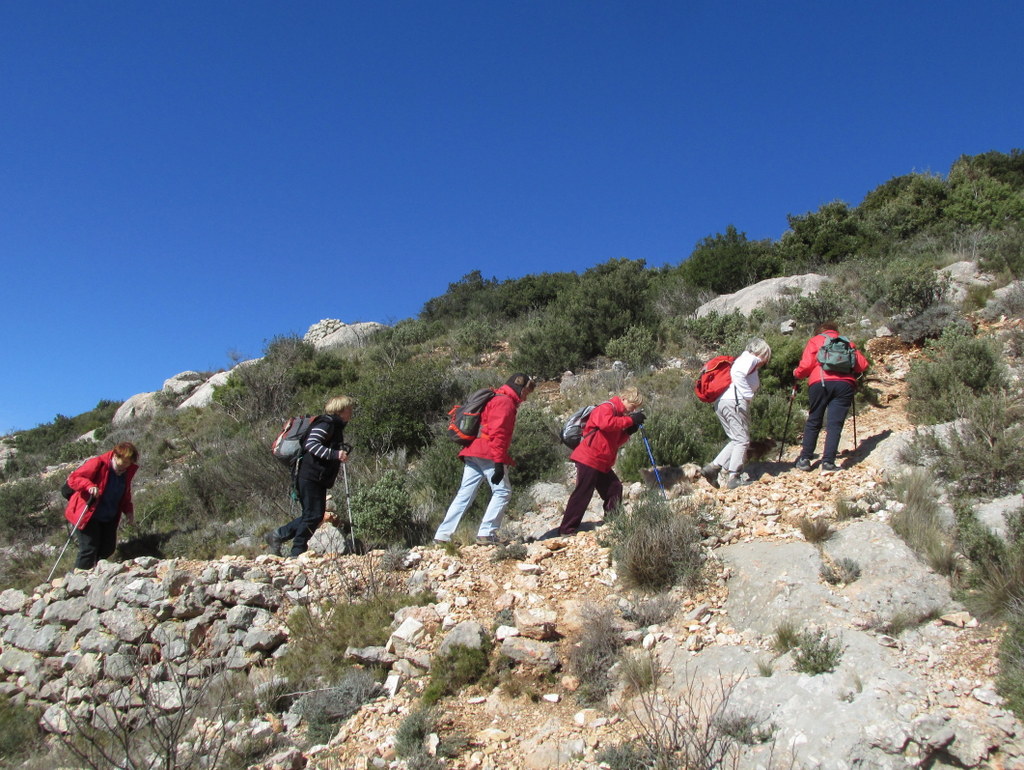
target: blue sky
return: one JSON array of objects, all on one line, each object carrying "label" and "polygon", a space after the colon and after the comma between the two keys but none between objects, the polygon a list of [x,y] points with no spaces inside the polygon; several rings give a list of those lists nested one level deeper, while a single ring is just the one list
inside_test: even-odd
[{"label": "blue sky", "polygon": [[945,174],[958,155],[1022,147],[1024,4],[1016,2],[661,2],[588,0],[305,2],[154,0],[5,0],[0,8],[0,290],[6,335],[0,350],[0,433],[26,428],[152,389],[179,371],[226,369],[233,354],[254,358],[276,334],[301,333],[320,319],[391,322],[418,315],[424,302],[473,269],[500,279],[541,272],[578,271],[617,257],[643,259],[653,266],[682,261],[699,240],[734,225],[751,238],[779,238],[787,220],[837,198],[853,204],[891,177],[919,170]]}]

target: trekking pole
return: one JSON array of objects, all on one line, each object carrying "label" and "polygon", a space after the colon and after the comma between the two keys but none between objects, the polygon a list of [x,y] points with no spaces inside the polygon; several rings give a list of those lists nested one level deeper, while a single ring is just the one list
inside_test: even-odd
[{"label": "trekking pole", "polygon": [[667,500],[667,493],[664,486],[648,439],[646,433],[642,424],[639,427],[641,435],[654,471],[655,475],[664,498]]},{"label": "trekking pole", "polygon": [[856,450],[858,445],[857,432],[857,421],[856,398],[856,390],[854,391],[852,402],[853,428],[853,448],[851,452],[852,455]]},{"label": "trekking pole", "polygon": [[786,442],[786,438],[788,434],[788,429],[792,412],[793,403],[797,394],[797,387],[795,383],[792,387],[789,399],[789,406],[787,412],[787,416],[781,442],[779,456],[777,462],[781,462]]},{"label": "trekking pole", "polygon": [[94,498],[90,495],[89,499],[84,503],[82,511],[79,515],[78,520],[72,528],[67,541],[64,545],[45,582],[50,581],[63,556],[86,512],[91,506]]},{"label": "trekking pole", "polygon": [[356,554],[356,541],[350,501],[349,485],[348,481],[346,463],[342,461],[341,466],[345,491],[345,497],[350,527],[350,536],[352,549],[352,553]]}]

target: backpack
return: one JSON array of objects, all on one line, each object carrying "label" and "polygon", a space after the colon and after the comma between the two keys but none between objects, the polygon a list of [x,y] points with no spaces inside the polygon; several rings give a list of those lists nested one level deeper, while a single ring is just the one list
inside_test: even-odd
[{"label": "backpack", "polygon": [[596,405],[587,405],[574,412],[566,421],[560,433],[560,438],[563,444],[574,450],[581,442],[586,431],[586,424],[592,411],[593,411]]},{"label": "backpack", "polygon": [[817,360],[823,371],[841,374],[851,374],[854,370],[856,363],[855,349],[852,344],[846,337],[840,336],[832,337],[825,334],[821,334],[827,339],[817,351]]},{"label": "backpack", "polygon": [[291,466],[302,457],[304,443],[317,416],[304,415],[290,418],[284,423],[281,431],[271,445],[271,451],[274,457],[286,465]]},{"label": "backpack", "polygon": [[74,494],[75,490],[65,481],[61,488],[61,494],[64,499],[69,500]]},{"label": "backpack", "polygon": [[463,447],[467,447],[479,436],[481,417],[484,408],[496,394],[496,390],[489,388],[483,388],[471,393],[463,404],[456,404],[449,412],[449,423],[447,429],[447,437]]},{"label": "backpack", "polygon": [[707,403],[714,403],[728,388],[731,383],[731,367],[735,360],[734,356],[721,355],[712,358],[705,363],[697,376],[694,387],[694,393],[700,401]]}]

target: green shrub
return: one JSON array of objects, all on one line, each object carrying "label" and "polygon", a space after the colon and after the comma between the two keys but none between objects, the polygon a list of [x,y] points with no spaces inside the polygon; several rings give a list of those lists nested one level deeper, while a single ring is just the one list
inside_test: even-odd
[{"label": "green shrub", "polygon": [[30,708],[13,703],[6,695],[0,694],[0,760],[15,760],[33,753],[40,746],[43,735],[38,723],[40,715]]},{"label": "green shrub", "polygon": [[406,486],[406,476],[394,470],[387,470],[370,486],[362,489],[351,495],[351,507],[355,530],[359,538],[376,545],[384,546],[405,541],[408,532],[413,523],[411,502]]},{"label": "green shrub", "polygon": [[749,241],[744,233],[739,233],[733,225],[729,225],[725,232],[701,239],[691,254],[677,269],[685,281],[695,286],[709,289],[720,294],[728,294],[763,279],[781,274],[781,261],[770,241]]},{"label": "green shrub", "polygon": [[1024,716],[1024,601],[1018,600],[1011,604],[1006,620],[1006,629],[1000,642],[998,660],[998,672],[996,678],[997,691],[1006,699],[1008,707],[1019,717]]},{"label": "green shrub", "polygon": [[636,502],[633,507],[613,520],[609,534],[612,555],[620,578],[626,587],[652,593],[664,591],[675,585],[691,587],[697,583],[704,563],[704,555],[700,544],[702,536],[695,522],[700,513],[700,503],[690,502],[686,511],[678,512],[671,510],[665,500],[652,491]]},{"label": "green shrub", "polygon": [[489,663],[487,650],[460,645],[453,645],[444,655],[435,655],[431,661],[430,678],[422,697],[424,705],[430,706],[445,696],[456,694],[466,687],[475,683],[487,673]]},{"label": "green shrub", "polygon": [[962,409],[962,419],[952,425],[941,435],[920,433],[916,436],[913,447],[929,458],[936,474],[962,492],[993,494],[1013,492],[1024,478],[1024,455],[1018,450],[1024,438],[1024,405],[1018,397],[1005,392],[996,392],[973,398],[965,397]]},{"label": "green shrub", "polygon": [[862,276],[865,288],[865,299],[870,303],[882,303],[884,312],[890,315],[916,315],[944,300],[950,284],[948,276],[940,276],[932,263],[903,257],[882,262]]},{"label": "green shrub", "polygon": [[800,634],[795,651],[793,655],[794,670],[813,675],[834,671],[842,656],[842,645],[840,641],[832,638],[825,632],[817,632],[806,630]]},{"label": "green shrub", "polygon": [[13,443],[18,453],[10,458],[3,471],[2,478],[11,479],[39,472],[47,466],[63,462],[60,458],[66,444],[75,442],[84,434],[95,431],[97,440],[102,440],[107,434],[114,414],[122,402],[102,400],[93,409],[75,417],[69,417],[59,414],[51,422],[14,434]]},{"label": "green shrub", "polygon": [[418,756],[426,753],[425,741],[429,735],[435,731],[437,717],[432,709],[422,706],[410,712],[401,722],[395,734],[395,753],[402,758],[409,758]]},{"label": "green shrub", "polygon": [[403,606],[426,604],[434,598],[426,594],[409,595],[388,590],[377,590],[371,597],[357,601],[346,601],[344,597],[333,598],[315,607],[299,607],[290,614],[287,623],[290,632],[287,650],[276,662],[277,671],[295,686],[318,685],[340,681],[350,665],[344,653],[348,647],[383,646],[391,632],[391,625],[395,612]]},{"label": "green shrub", "polygon": [[327,743],[337,731],[337,725],[356,713],[362,706],[376,697],[382,689],[374,674],[368,670],[352,668],[345,672],[338,683],[331,687],[312,691],[301,696],[294,705],[294,712],[307,721],[310,739],[316,743]]},{"label": "green shrub", "polygon": [[[690,394],[684,401],[674,408],[665,409],[655,402],[645,409],[648,419],[643,428],[657,464],[662,465],[680,465],[690,462],[702,463],[714,456],[725,442],[725,438],[713,408],[707,404],[703,404]],[[626,482],[640,479],[639,469],[651,467],[650,458],[643,440],[643,434],[636,433],[621,451],[617,467],[619,473]]]},{"label": "green shrub", "polygon": [[960,312],[950,304],[941,302],[927,308],[919,313],[905,318],[892,320],[893,330],[897,333],[902,341],[908,344],[920,345],[930,340],[939,339],[949,328],[958,328],[964,333],[970,333],[970,325]]},{"label": "green shrub", "polygon": [[618,658],[625,642],[615,620],[614,611],[609,607],[597,607],[588,605],[582,614],[582,623],[578,638],[570,650],[568,664],[569,670],[579,680],[580,685],[575,694],[582,704],[593,705],[601,703],[615,685],[609,671]]},{"label": "green shrub", "polygon": [[536,402],[532,403],[528,400],[518,410],[514,435],[509,451],[516,464],[508,469],[513,487],[523,489],[537,481],[548,480],[561,475],[564,456],[559,438],[560,425],[556,419]]},{"label": "green shrub", "polygon": [[727,314],[722,314],[714,311],[700,317],[677,317],[666,322],[668,339],[686,350],[704,356],[707,352],[727,349],[741,351],[751,331],[749,319],[738,311]]},{"label": "green shrub", "polygon": [[48,510],[49,490],[47,485],[39,478],[29,478],[0,485],[0,529],[6,538],[16,540],[33,535],[64,519],[56,511]]},{"label": "green shrub", "polygon": [[453,346],[458,353],[463,356],[474,357],[491,349],[499,340],[496,328],[494,324],[483,319],[473,318],[456,327],[452,333]]},{"label": "green shrub", "polygon": [[811,294],[799,298],[794,304],[792,310],[794,319],[803,324],[810,327],[816,327],[828,321],[835,321],[845,319],[853,306],[850,297],[849,292],[834,283],[829,283]]},{"label": "green shrub", "polygon": [[659,358],[655,337],[649,328],[636,326],[632,326],[626,330],[625,334],[609,341],[605,348],[605,353],[609,358],[621,360],[632,370],[641,370],[657,363]]},{"label": "green shrub", "polygon": [[954,419],[969,401],[979,395],[996,391],[1005,385],[1005,372],[1000,353],[992,341],[973,337],[958,326],[947,328],[939,339],[927,346],[928,357],[914,362],[907,377],[909,401],[908,412],[918,423],[938,423]]}]

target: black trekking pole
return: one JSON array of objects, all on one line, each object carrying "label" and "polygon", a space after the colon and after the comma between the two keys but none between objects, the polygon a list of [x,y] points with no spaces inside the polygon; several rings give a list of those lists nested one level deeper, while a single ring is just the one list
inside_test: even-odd
[{"label": "black trekking pole", "polygon": [[853,447],[851,451],[851,455],[855,453],[858,445],[857,432],[857,421],[856,398],[856,390],[854,391],[852,402],[853,428]]},{"label": "black trekking pole", "polygon": [[642,438],[644,444],[654,471],[655,475],[664,498],[667,500],[667,493],[663,484],[650,444],[643,426],[642,423],[639,428]]},{"label": "black trekking pole", "polygon": [[788,429],[792,412],[793,405],[797,392],[797,387],[794,383],[789,398],[789,406],[787,412],[787,416],[784,431],[782,435],[778,462],[781,462],[785,446],[788,433]]}]

